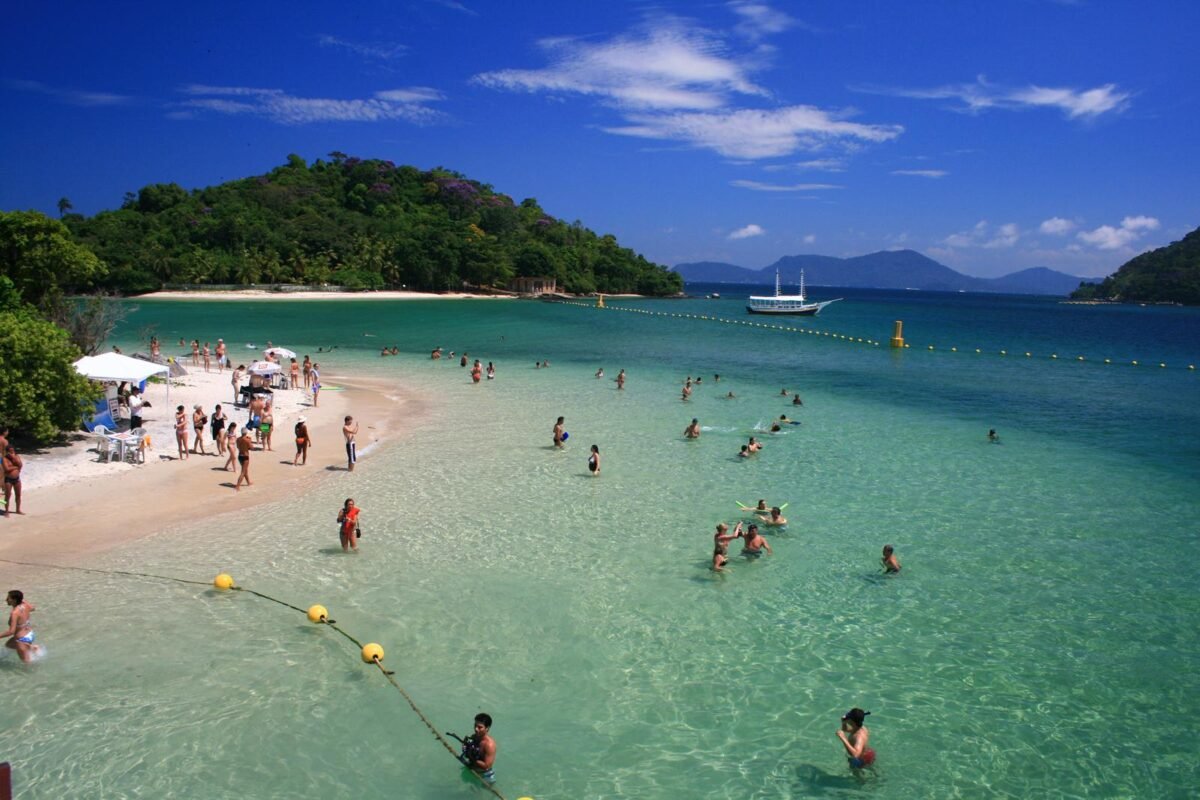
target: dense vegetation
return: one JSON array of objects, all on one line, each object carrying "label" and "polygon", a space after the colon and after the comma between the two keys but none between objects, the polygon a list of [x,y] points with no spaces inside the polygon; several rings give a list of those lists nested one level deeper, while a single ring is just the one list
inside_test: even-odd
[{"label": "dense vegetation", "polygon": [[77,243],[88,247],[109,269],[93,286],[130,294],[155,290],[166,284],[253,284],[262,283],[335,284],[357,289],[400,287],[425,291],[458,290],[464,285],[505,288],[514,276],[554,276],[561,290],[572,292],[634,292],[656,296],[680,292],[682,278],[622,246],[611,235],[599,236],[577,222],[569,224],[546,214],[532,198],[519,203],[487,186],[442,168],[428,171],[333,153],[329,162],[318,160],[310,166],[296,154],[270,173],[190,192],[175,184],[154,184],[127,195],[121,208],[88,218],[70,213],[63,217]]},{"label": "dense vegetation", "polygon": [[1182,240],[1135,257],[1122,266],[1118,271],[1098,284],[1083,283],[1071,296],[1075,299],[1096,299],[1147,302],[1173,302],[1200,306],[1200,227],[1185,236]]}]

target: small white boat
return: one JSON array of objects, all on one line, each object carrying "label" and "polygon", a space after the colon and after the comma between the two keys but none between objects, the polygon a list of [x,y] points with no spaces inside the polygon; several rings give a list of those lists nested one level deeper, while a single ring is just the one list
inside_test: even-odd
[{"label": "small white boat", "polygon": [[708,295],[708,299],[720,299],[720,296],[721,297],[719,293],[713,292]]},{"label": "small white boat", "polygon": [[826,306],[841,299],[837,298],[829,301],[809,302],[805,296],[804,285],[804,274],[801,270],[799,291],[798,295],[785,295],[781,293],[780,279],[778,269],[776,273],[775,292],[773,296],[750,296],[747,309],[750,313],[784,315],[816,315]]}]

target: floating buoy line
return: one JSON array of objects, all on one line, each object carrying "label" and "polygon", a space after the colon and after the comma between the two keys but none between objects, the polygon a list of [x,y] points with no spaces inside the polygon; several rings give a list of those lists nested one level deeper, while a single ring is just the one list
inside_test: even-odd
[{"label": "floating buoy line", "polygon": [[[829,331],[758,322],[753,320],[727,318],[710,315],[668,312],[620,306],[604,305],[602,300],[596,304],[563,300],[550,301],[558,304],[598,310],[613,311],[727,324],[801,334],[871,347],[880,347],[881,341],[867,337],[859,337]],[[898,349],[945,353],[985,355],[1031,359],[1035,358],[1047,358],[1053,361],[1068,361],[1107,365],[1144,366],[1168,370],[1168,363],[1161,361],[1123,360],[1088,358],[1083,355],[1069,356],[1053,353],[1046,356],[1036,356],[1032,352],[1003,349],[996,351],[979,348],[964,348],[930,345],[915,345],[906,342],[900,345],[892,344]],[[1175,368],[1196,372],[1195,363]]]},{"label": "floating buoy line", "polygon": [[[243,592],[277,604],[305,615],[309,621],[330,628],[358,647],[362,662],[376,666],[386,680],[395,688],[442,746],[458,761],[458,755],[451,744],[437,729],[415,703],[412,698],[394,677],[394,672],[384,666],[384,649],[380,644],[372,642],[364,645],[355,637],[337,625],[324,605],[315,604],[306,609],[246,587],[237,585],[232,577],[226,573],[219,574],[210,582],[121,570],[103,570],[81,567],[18,561],[0,558],[0,562],[23,566],[133,577],[200,586],[211,586],[220,591],[234,591]],[[469,771],[479,780],[479,785],[500,800],[505,800],[504,796],[473,769]],[[533,800],[528,797],[523,797],[518,800]]]}]

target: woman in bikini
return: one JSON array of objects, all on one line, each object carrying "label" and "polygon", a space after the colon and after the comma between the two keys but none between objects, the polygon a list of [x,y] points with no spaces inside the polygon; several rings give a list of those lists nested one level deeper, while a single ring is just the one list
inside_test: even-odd
[{"label": "woman in bikini", "polygon": [[209,342],[205,342],[202,352],[203,360],[203,365],[206,373],[210,371],[210,367],[211,347]]},{"label": "woman in bikini", "polygon": [[226,450],[228,457],[225,466],[225,471],[234,471],[234,466],[236,455],[236,436],[237,426],[235,422],[230,422],[225,433]]},{"label": "woman in bikini", "polygon": [[598,476],[600,473],[600,457],[598,447],[597,445],[593,444],[590,449],[590,454],[588,460],[588,468],[593,476]]},{"label": "woman in bikini", "polygon": [[306,417],[300,416],[295,426],[296,454],[293,461],[293,465],[302,464],[306,464],[307,452],[312,443],[309,434],[306,423]]},{"label": "woman in bikini", "polygon": [[719,523],[714,534],[714,549],[711,569],[716,572],[722,572],[724,567],[728,562],[727,554],[729,542],[741,536],[742,532],[742,524],[738,522],[731,534],[726,523]]},{"label": "woman in bikini", "polygon": [[186,460],[188,456],[188,428],[189,422],[183,405],[178,405],[175,417],[175,430],[178,452],[180,460]]},{"label": "woman in bikini", "polygon": [[204,413],[200,404],[195,404],[192,416],[192,423],[195,439],[192,448],[192,452],[197,454],[208,455],[203,446],[204,432],[205,428],[208,422],[208,417]]},{"label": "woman in bikini", "polygon": [[10,590],[5,601],[11,609],[8,628],[0,637],[9,639],[4,646],[16,651],[23,662],[27,663],[33,660],[34,656],[38,655],[41,649],[35,642],[36,638],[29,620],[30,614],[36,609],[32,604],[24,600],[23,593],[19,590]]}]

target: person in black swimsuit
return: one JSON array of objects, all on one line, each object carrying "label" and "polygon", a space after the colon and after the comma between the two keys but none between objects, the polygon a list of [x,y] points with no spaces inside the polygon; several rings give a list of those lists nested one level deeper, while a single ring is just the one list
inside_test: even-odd
[{"label": "person in black swimsuit", "polygon": [[590,454],[588,460],[588,468],[593,476],[598,476],[600,472],[600,459],[598,447],[597,445],[593,444],[590,449]]}]

